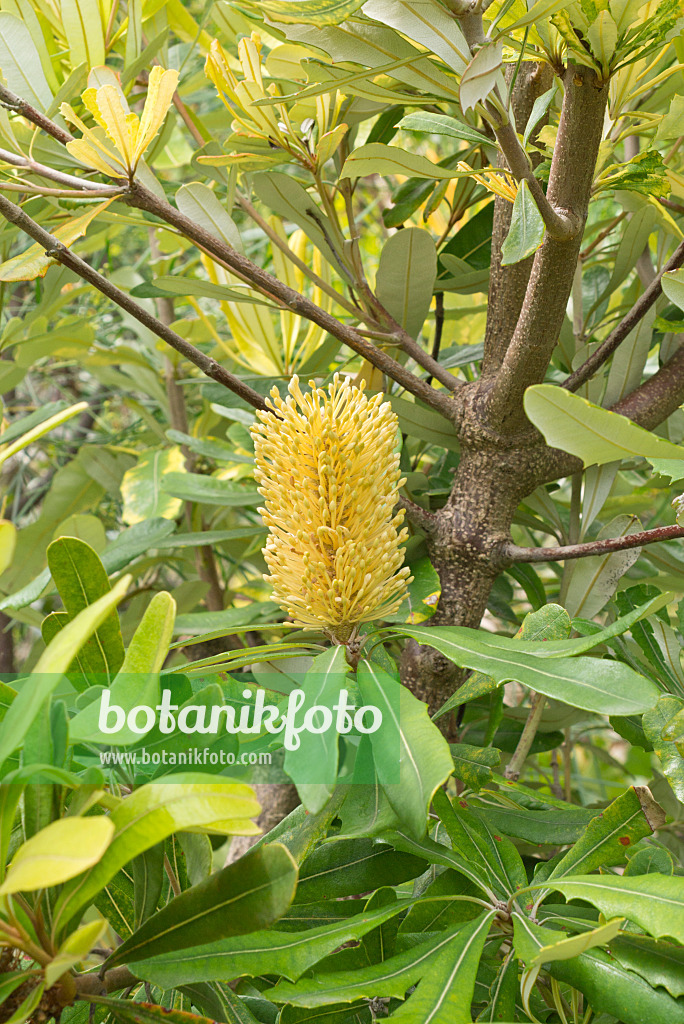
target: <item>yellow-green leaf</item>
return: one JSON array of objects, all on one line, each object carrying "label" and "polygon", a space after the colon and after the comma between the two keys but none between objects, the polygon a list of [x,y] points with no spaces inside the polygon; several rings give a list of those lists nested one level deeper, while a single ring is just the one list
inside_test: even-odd
[{"label": "yellow-green leaf", "polygon": [[[0,265],[0,281],[17,281],[30,280],[44,276],[51,262],[50,257],[46,255],[44,247],[37,242],[22,254],[7,261]],[[53,234],[54,238],[66,246],[70,245],[85,233],[90,223],[110,205],[114,198],[111,198],[102,203],[90,208],[87,212],[78,217],[70,217],[67,222],[55,230]]]},{"label": "yellow-green leaf", "polygon": [[581,458],[585,466],[606,463],[636,456],[684,460],[684,448],[670,442],[637,425],[627,418],[596,405],[560,387],[548,383],[527,388],[524,400],[525,412],[530,420],[540,431],[549,445]]},{"label": "yellow-green leaf", "polygon": [[83,818],[79,817],[66,818],[53,822],[33,836],[18,849],[0,890],[0,894],[33,891],[62,883],[80,874],[98,862],[111,842],[115,829],[111,819],[105,816]]},{"label": "yellow-green leaf", "polygon": [[16,545],[17,535],[16,527],[12,523],[4,519],[0,521],[0,575],[7,569],[12,562]]}]

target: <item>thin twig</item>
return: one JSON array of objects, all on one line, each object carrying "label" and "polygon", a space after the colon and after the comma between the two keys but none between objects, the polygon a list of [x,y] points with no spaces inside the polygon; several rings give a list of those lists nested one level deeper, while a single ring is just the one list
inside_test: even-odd
[{"label": "thin twig", "polygon": [[[456,408],[453,397],[438,391],[412,373],[381,349],[365,340],[354,328],[340,322],[336,318],[222,241],[145,188],[140,182],[135,181],[125,201],[135,207],[156,215],[162,220],[178,228],[185,237],[190,239],[207,251],[223,260],[231,268],[245,275],[254,284],[265,288],[290,310],[317,324],[421,400],[450,419],[454,417]],[[411,338],[412,347],[419,348]]]},{"label": "thin twig", "polygon": [[[381,349],[365,340],[355,329],[341,322],[311,301],[270,274],[147,189],[138,181],[134,181],[123,199],[127,204],[154,214],[166,223],[178,228],[184,236],[212,255],[222,260],[234,271],[246,277],[252,285],[267,292],[279,300],[290,310],[317,324],[379,369],[402,387],[450,420],[455,417],[456,407],[452,396],[435,390],[428,383],[411,372]],[[0,100],[15,109],[33,123],[64,144],[74,138],[39,111],[0,85]],[[397,325],[397,343],[424,368],[452,392],[458,390],[461,384],[453,375],[430,359],[410,336]]]},{"label": "thin twig", "polygon": [[670,259],[642,294],[635,304],[605,340],[580,367],[567,377],[562,386],[571,391],[575,391],[595,374],[598,368],[607,360],[638,324],[662,293],[662,278],[665,273],[680,268],[684,262],[684,241],[679,245]]},{"label": "thin twig", "polygon": [[268,407],[260,395],[237,377],[227,371],[215,360],[207,356],[163,323],[110,282],[33,220],[19,207],[0,194],[0,214],[27,234],[46,250],[46,254],[71,270],[109,298],[200,369],[208,376],[240,396],[256,409],[267,411]]},{"label": "thin twig", "polygon": [[600,556],[645,545],[684,537],[684,526],[665,526],[624,536],[565,546],[543,548],[522,547],[509,543],[501,546],[499,556],[499,564],[505,566],[521,562],[532,562],[561,561],[586,557]]},{"label": "thin twig", "polygon": [[542,717],[546,699],[544,695],[539,693],[533,693],[530,700],[530,710],[514,753],[504,772],[504,777],[509,780],[517,781],[530,751]]},{"label": "thin twig", "polygon": [[[443,331],[444,321],[444,294],[441,290],[435,293],[435,330],[431,353],[431,357],[437,364],[439,356]],[[433,377],[431,374],[427,379],[427,383],[431,383]]]},{"label": "thin twig", "polygon": [[236,202],[261,229],[278,249],[303,273],[311,280],[314,285],[334,300],[343,308],[354,316],[358,316],[358,310],[341,294],[330,284],[313,271],[311,267],[298,257],[288,245],[259,213],[248,199],[238,193],[236,197]]},{"label": "thin twig", "polygon": [[53,137],[62,144],[73,140],[73,136],[67,131],[63,129],[39,110],[15,94],[5,86],[0,83],[0,104],[20,115]]}]

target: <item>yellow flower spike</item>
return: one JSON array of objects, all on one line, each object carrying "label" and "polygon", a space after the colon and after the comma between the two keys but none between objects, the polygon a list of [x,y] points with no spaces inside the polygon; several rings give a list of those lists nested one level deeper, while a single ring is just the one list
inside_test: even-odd
[{"label": "yellow flower spike", "polygon": [[337,374],[326,392],[311,382],[311,394],[303,395],[296,376],[291,379],[286,400],[273,387],[269,404],[275,413],[257,412],[258,421],[252,429],[255,445],[256,478],[266,506],[260,511],[270,533],[263,552],[271,574],[264,578],[273,585],[274,598],[299,626],[322,628],[342,644],[354,636],[360,624],[382,618],[396,610],[405,597],[411,570],[402,567],[403,553],[400,546],[409,534],[400,527],[404,513],[393,514],[401,484],[398,455],[394,453],[397,418],[379,394],[370,399],[347,379]]},{"label": "yellow flower spike", "polygon": [[110,176],[120,176],[119,166],[130,178],[134,175],[140,159],[157,134],[169,110],[178,81],[179,72],[155,66],[149,76],[148,90],[141,118],[129,111],[121,91],[112,84],[87,89],[82,96],[84,104],[114,147],[114,151],[104,144],[94,131],[88,128],[68,104],[62,104],[60,110],[63,116],[82,131],[83,138],[68,143],[66,148],[78,160]]}]

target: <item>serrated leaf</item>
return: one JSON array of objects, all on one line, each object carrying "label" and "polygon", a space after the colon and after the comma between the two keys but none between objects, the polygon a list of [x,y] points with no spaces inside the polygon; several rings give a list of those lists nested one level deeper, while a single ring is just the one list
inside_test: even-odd
[{"label": "serrated leaf", "polygon": [[684,943],[684,877],[649,874],[625,878],[613,875],[595,876],[591,875],[552,880],[548,885],[561,892],[569,899],[582,899],[597,907],[605,917],[624,916],[656,938],[669,937]]}]

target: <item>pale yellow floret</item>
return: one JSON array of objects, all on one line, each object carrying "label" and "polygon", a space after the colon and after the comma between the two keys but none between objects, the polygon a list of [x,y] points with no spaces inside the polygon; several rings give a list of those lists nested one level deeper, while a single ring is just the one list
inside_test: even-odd
[{"label": "pale yellow floret", "polygon": [[289,395],[284,401],[275,387],[268,403],[276,415],[260,411],[254,428],[256,477],[266,505],[260,511],[270,533],[264,551],[275,599],[299,626],[323,628],[343,643],[354,635],[359,624],[383,618],[396,610],[405,597],[411,571],[404,567],[401,545],[409,533],[400,527],[405,513],[393,514],[401,484],[398,455],[395,451],[397,418],[380,394],[371,398],[338,374],[326,392],[310,381],[311,393],[303,395],[296,375],[289,384]]}]

